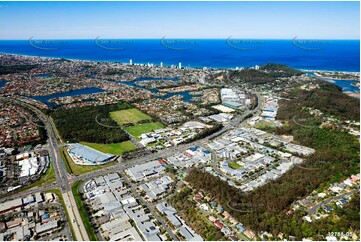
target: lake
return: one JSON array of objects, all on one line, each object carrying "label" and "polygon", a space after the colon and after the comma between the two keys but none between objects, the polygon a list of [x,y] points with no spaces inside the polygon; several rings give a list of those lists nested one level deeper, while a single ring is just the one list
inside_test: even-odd
[{"label": "lake", "polygon": [[[158,78],[137,78],[136,80],[132,81],[128,81],[124,82],[120,81],[117,81],[118,83],[123,84],[140,89],[147,90],[154,94],[157,97],[163,99],[163,100],[171,97],[176,95],[180,95],[184,98],[181,99],[186,102],[193,103],[195,103],[191,100],[193,97],[197,97],[200,95],[192,95],[189,93],[193,91],[185,91],[174,93],[167,93],[166,95],[162,96],[157,96],[156,94],[160,92],[159,91],[155,89],[143,87],[136,84],[135,84],[137,81],[152,80],[162,81],[164,79]],[[176,78],[168,78],[165,80],[170,80],[177,81],[180,79]]]},{"label": "lake", "polygon": [[85,94],[91,94],[105,92],[104,90],[97,88],[92,87],[90,88],[85,88],[71,91],[60,93],[44,96],[28,96],[28,97],[44,103],[51,107],[55,107],[55,105],[49,101],[50,99],[55,98],[71,96],[77,96]]}]

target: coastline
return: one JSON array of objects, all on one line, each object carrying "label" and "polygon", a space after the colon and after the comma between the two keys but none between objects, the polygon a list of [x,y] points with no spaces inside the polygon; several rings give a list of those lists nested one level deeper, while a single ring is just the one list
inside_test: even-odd
[{"label": "coastline", "polygon": [[360,99],[360,92],[356,93],[349,91],[345,91],[347,92],[342,92],[349,96],[351,96],[351,97]]},{"label": "coastline", "polygon": [[[118,63],[124,64],[128,66],[129,62],[122,61],[100,60],[93,60],[85,59],[73,58],[61,57],[63,56],[56,57],[42,56],[25,54],[21,54],[6,52],[1,51],[0,54],[5,54],[19,56],[34,57],[38,58],[55,59],[63,59],[75,61],[99,62]],[[356,74],[361,72],[359,71],[354,71],[334,70],[306,69],[294,67],[291,68],[293,68],[300,71],[307,72],[326,72],[352,74]],[[197,69],[208,68],[218,70],[234,70],[237,68],[250,68],[248,67],[241,66],[229,67],[218,67],[200,66],[196,66],[188,65],[183,68],[190,68]],[[151,62],[144,63],[140,62],[136,62],[132,64],[135,65],[146,65]],[[164,64],[163,63],[163,67],[167,67],[168,68],[172,66],[173,65],[178,65],[178,63],[175,63],[170,65]],[[162,67],[158,64],[150,63],[157,67]],[[283,63],[279,63],[277,64],[281,64]],[[266,64],[268,63],[263,63]]]},{"label": "coastline", "polygon": [[[74,61],[79,61],[96,62],[114,62],[116,61],[112,61],[94,60],[76,59],[72,58],[62,57],[56,57],[42,56],[34,55],[22,54],[12,53],[4,52],[0,52],[0,55],[4,54],[9,55],[29,57],[43,58],[48,59],[64,59]],[[119,62],[119,63],[126,64],[128,63]]]},{"label": "coastline", "polygon": [[[350,91],[341,86],[337,85],[336,82],[338,80],[342,80],[344,79],[340,79],[325,77],[319,74],[320,73],[334,73],[351,74],[356,75],[360,73],[358,72],[340,71],[318,70],[302,69],[296,69],[305,72],[312,72],[315,76],[315,77],[332,84],[338,86],[342,88],[342,93],[344,93],[349,96],[356,98],[360,98],[360,87],[358,91]],[[81,61],[95,63],[101,62],[106,63],[118,63],[122,65],[129,65],[129,63],[118,61],[109,61],[97,60],[71,59],[63,57],[50,57],[31,55],[18,54],[10,53],[6,53],[0,52],[0,55],[4,54],[5,55],[11,55],[19,57],[21,57],[38,58],[48,60],[57,60],[64,59],[74,61]],[[210,69],[217,70],[233,70],[236,68],[212,68]],[[158,68],[170,68],[172,67],[166,65],[162,67],[160,65],[156,65],[152,65]],[[189,67],[191,66],[185,68],[198,69],[202,69],[202,67]],[[141,65],[145,65],[147,64],[139,63],[135,63],[133,64],[134,66]],[[360,81],[355,79],[353,80],[345,80],[348,81],[353,81],[353,84],[358,82]],[[354,85],[352,86],[356,87],[358,86]]]},{"label": "coastline", "polygon": [[[327,72],[338,73],[353,74],[357,74],[361,72],[359,71],[347,71],[331,70],[322,70],[316,69],[318,70],[314,69],[299,69],[295,68],[296,69],[304,72]],[[323,77],[316,74],[316,73],[314,73],[314,74],[320,77]]]},{"label": "coastline", "polygon": [[[71,59],[63,57],[48,57],[32,55],[15,54],[11,53],[5,53],[1,52],[0,55],[4,54],[5,55],[11,55],[19,57],[23,57],[36,58],[48,60],[57,60],[64,59],[72,61],[81,61],[95,63],[101,62],[106,63],[118,63],[122,65],[129,65],[129,63],[118,61],[107,61],[97,60]],[[338,79],[325,77],[315,72],[324,73],[335,73],[352,74],[356,75],[360,72],[338,71],[320,70],[300,69],[296,69],[305,72],[312,72],[315,76],[315,77],[332,84],[337,86],[336,81],[342,79]],[[349,96],[356,98],[360,98],[360,90],[359,90],[355,92],[346,90],[344,92],[344,87],[340,86],[343,89],[342,92]],[[233,70],[236,68],[212,68],[210,69],[217,70]],[[156,65],[152,65],[158,68],[170,68],[172,67],[166,65],[162,67],[160,65]],[[135,63],[133,64],[134,66],[141,65],[145,65],[147,64],[139,63]],[[198,69],[202,69],[202,67],[194,68],[196,67],[189,67],[191,66],[185,68]],[[359,80],[350,80],[348,81],[359,82]]]}]

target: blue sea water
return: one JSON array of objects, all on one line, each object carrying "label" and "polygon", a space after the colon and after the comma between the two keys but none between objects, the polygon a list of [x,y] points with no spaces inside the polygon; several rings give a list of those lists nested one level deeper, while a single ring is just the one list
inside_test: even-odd
[{"label": "blue sea water", "polygon": [[166,66],[175,65],[181,62],[183,67],[203,67],[224,68],[247,67],[269,63],[278,63],[287,65],[297,69],[320,70],[347,71],[360,72],[360,40],[324,40],[316,41],[268,40],[242,40],[198,39],[168,40],[163,39],[107,40],[55,40],[51,41],[39,40],[0,40],[0,53],[9,53],[25,55],[99,61],[122,62],[128,63],[131,58],[134,63],[140,63],[144,64],[151,63],[158,65],[162,62]]},{"label": "blue sea water", "polygon": [[[338,40],[306,41],[278,40],[242,40],[198,39],[168,40],[162,39],[108,40],[97,40],[10,40],[0,40],[0,53],[6,53],[24,55],[84,60],[98,61],[121,62],[129,63],[130,58],[135,63],[143,64],[152,63],[159,66],[162,62],[164,66],[177,65],[180,61],[183,67],[199,67],[226,68],[247,67],[269,63],[275,63],[284,64],[297,69],[314,70],[347,71],[360,72],[360,40]],[[93,88],[87,88],[69,92],[39,97],[31,97],[54,107],[49,101],[50,98],[96,93],[104,90]],[[333,83],[341,87],[345,91],[359,92],[359,88],[351,85],[352,81],[337,80]],[[173,95],[182,95],[184,101],[191,102],[192,96],[187,92],[168,94],[161,98],[167,98]],[[132,82],[122,83],[140,88],[135,82],[148,79],[144,78]],[[48,74],[42,74],[42,78],[52,77]],[[146,89],[156,94],[158,91],[154,89]],[[4,86],[6,82],[0,82],[0,88]],[[89,75],[90,79],[94,74]]]}]

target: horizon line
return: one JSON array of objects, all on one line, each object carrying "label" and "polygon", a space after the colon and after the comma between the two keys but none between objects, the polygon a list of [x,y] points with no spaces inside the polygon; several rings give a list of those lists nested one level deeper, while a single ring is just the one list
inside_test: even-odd
[{"label": "horizon line", "polygon": [[226,38],[193,38],[195,37],[187,38],[165,38],[165,36],[164,36],[160,38],[110,38],[101,38],[98,36],[94,38],[38,38],[30,37],[26,39],[20,38],[22,39],[4,39],[0,38],[0,41],[19,41],[40,40],[97,40],[95,39],[102,40],[155,40],[163,40],[161,39],[168,40],[221,40],[226,40],[230,38],[234,40],[292,40],[295,38],[297,38],[297,40],[356,40],[360,41],[360,38],[299,38],[296,36],[295,36],[291,38],[252,38],[238,37],[234,37],[230,36]]},{"label": "horizon line", "polygon": [[[79,59],[75,58],[57,57],[45,56],[35,55],[25,54],[11,53],[1,52],[0,50],[0,55],[11,55],[27,57],[43,58],[54,59],[64,59],[72,61],[81,61],[96,62],[111,63],[115,63],[128,64],[128,62],[122,61],[97,60],[83,59],[84,58]],[[333,70],[311,69],[307,69],[295,67],[292,67],[286,64],[273,62],[267,62],[267,63],[260,65],[262,66],[268,64],[279,64],[287,66],[297,70],[304,71],[308,71],[333,72],[354,73],[360,73],[360,70],[358,71]],[[227,67],[223,67],[191,66],[187,67],[189,68],[196,69],[200,69],[205,67],[214,69],[225,70],[229,70],[234,69],[238,67],[249,68],[253,66],[246,67],[244,66]],[[146,65],[145,62],[134,62],[133,65],[135,66],[139,64],[141,64]],[[176,64],[166,64],[165,67],[169,67]],[[159,67],[161,65],[155,64],[155,66]],[[154,64],[153,62],[150,64]],[[132,59],[133,61],[133,58],[129,58]]]}]

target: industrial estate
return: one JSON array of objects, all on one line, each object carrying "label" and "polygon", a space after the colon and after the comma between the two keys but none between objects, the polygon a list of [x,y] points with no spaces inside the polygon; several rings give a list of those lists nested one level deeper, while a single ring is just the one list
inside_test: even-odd
[{"label": "industrial estate", "polygon": [[[359,240],[359,231],[357,227],[360,177],[359,171],[359,99],[349,96],[322,78],[328,78],[329,72],[317,72],[316,76],[278,64],[232,69],[190,68],[149,64],[83,61],[0,54],[1,89],[0,106],[0,173],[1,177],[0,240],[125,240],[148,241],[179,240],[189,241],[220,240]],[[354,73],[351,78],[359,80],[359,73]],[[335,234],[333,227],[342,231]]]}]

